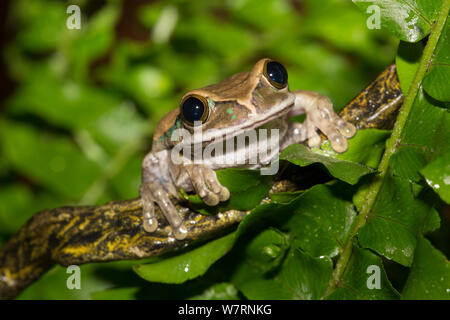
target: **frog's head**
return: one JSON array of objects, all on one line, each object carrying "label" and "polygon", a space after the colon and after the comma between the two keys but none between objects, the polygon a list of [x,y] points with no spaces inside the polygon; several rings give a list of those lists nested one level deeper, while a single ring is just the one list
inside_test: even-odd
[{"label": "frog's head", "polygon": [[[270,59],[261,59],[255,65],[251,71],[236,74],[224,80],[218,84],[211,85],[200,89],[189,91],[182,97],[180,105],[180,117],[184,128],[193,133],[195,125],[201,124],[202,131],[207,133],[202,138],[203,142],[210,141],[224,135],[230,135],[234,136],[251,129],[259,127],[274,119],[286,114],[294,104],[295,96],[289,91],[287,72],[283,65]],[[210,129],[215,129],[213,133]]]}]

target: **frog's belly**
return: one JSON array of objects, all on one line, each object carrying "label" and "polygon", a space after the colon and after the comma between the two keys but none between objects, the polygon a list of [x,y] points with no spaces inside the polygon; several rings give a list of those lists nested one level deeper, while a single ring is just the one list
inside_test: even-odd
[{"label": "frog's belly", "polygon": [[287,132],[288,126],[288,120],[284,117],[273,120],[258,128],[247,131],[239,135],[223,141],[213,142],[203,148],[203,153],[201,159],[193,162],[200,164],[205,164],[215,170],[220,169],[234,167],[255,169],[260,167],[269,163],[278,156],[280,150],[280,146]]}]

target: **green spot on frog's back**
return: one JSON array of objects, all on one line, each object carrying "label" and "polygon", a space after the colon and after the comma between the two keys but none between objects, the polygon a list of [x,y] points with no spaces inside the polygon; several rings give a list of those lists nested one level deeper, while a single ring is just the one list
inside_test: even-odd
[{"label": "green spot on frog's back", "polygon": [[236,116],[234,113],[233,115],[234,111],[231,107],[227,109],[226,112],[231,115],[232,115],[231,118],[233,121],[236,117]]}]

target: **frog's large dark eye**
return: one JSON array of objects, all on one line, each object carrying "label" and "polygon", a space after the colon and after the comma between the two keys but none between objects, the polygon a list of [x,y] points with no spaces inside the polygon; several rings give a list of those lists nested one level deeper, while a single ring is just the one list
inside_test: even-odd
[{"label": "frog's large dark eye", "polygon": [[269,61],[265,63],[264,73],[266,77],[272,85],[279,89],[286,87],[286,86],[288,82],[288,75],[286,70],[283,65],[278,62],[274,61]]},{"label": "frog's large dark eye", "polygon": [[208,117],[209,109],[205,98],[195,95],[196,96],[191,95],[184,99],[181,104],[181,114],[184,121],[188,124],[193,126],[195,121],[201,121],[202,123],[206,121]]}]

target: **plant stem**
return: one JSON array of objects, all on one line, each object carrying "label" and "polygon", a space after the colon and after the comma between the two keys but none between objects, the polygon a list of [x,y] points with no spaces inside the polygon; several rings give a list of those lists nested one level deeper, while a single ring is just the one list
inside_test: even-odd
[{"label": "plant stem", "polygon": [[403,131],[407,121],[408,117],[420,88],[423,79],[431,63],[435,49],[449,12],[450,4],[450,0],[444,0],[440,13],[436,22],[432,28],[427,44],[424,49],[419,65],[399,113],[391,135],[386,144],[386,149],[378,167],[378,174],[374,177],[369,186],[367,192],[366,201],[363,205],[348,239],[343,246],[342,252],[338,260],[328,287],[324,296],[328,296],[338,285],[348,264],[352,252],[353,240],[360,228],[364,226],[373,208],[389,167],[389,162],[391,157],[397,150],[402,138]]}]

